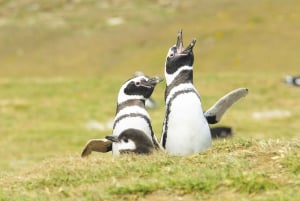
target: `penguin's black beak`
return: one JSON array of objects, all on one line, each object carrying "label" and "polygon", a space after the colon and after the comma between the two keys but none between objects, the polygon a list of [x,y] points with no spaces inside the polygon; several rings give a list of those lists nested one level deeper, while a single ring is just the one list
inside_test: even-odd
[{"label": "penguin's black beak", "polygon": [[196,39],[193,39],[187,48],[185,48],[185,50],[181,53],[184,54],[188,54],[192,52],[193,50],[194,45],[195,47]]},{"label": "penguin's black beak", "polygon": [[154,76],[156,77],[152,77],[147,80],[142,80],[144,81],[140,84],[143,84],[143,86],[148,87],[155,87],[156,85],[157,84],[162,81],[163,81],[163,78],[159,76]]},{"label": "penguin's black beak", "polygon": [[106,139],[111,141],[114,142],[119,142],[118,136],[117,136],[110,135],[105,137]]},{"label": "penguin's black beak", "polygon": [[180,53],[184,51],[183,43],[182,30],[181,28],[178,32],[176,45],[177,51],[177,53]]},{"label": "penguin's black beak", "polygon": [[183,42],[182,31],[181,28],[178,32],[176,46],[177,50],[177,54],[182,54],[186,55],[192,52],[196,42],[196,39],[193,39],[190,44],[189,44],[187,48],[184,49]]}]

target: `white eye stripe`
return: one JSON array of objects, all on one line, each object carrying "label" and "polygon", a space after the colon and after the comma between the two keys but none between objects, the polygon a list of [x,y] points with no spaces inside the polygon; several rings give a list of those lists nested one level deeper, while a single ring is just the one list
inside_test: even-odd
[{"label": "white eye stripe", "polygon": [[171,57],[175,56],[175,51],[176,45],[174,45],[174,46],[170,48],[168,52],[167,57]]}]

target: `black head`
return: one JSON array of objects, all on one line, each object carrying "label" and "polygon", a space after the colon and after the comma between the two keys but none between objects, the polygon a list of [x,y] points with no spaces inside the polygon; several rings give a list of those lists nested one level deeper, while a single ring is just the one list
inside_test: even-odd
[{"label": "black head", "polygon": [[152,94],[155,87],[157,83],[161,82],[163,79],[157,76],[158,77],[150,77],[142,75],[140,76],[134,77],[125,82],[122,86],[119,93],[118,102],[123,102],[132,99],[145,99],[149,98]]},{"label": "black head", "polygon": [[135,129],[128,129],[124,131],[118,136],[106,136],[105,138],[115,143],[117,143],[118,150],[121,154],[124,153],[148,154],[149,154],[153,151],[154,147],[153,143],[149,137],[147,137],[145,133],[139,130]]},{"label": "black head", "polygon": [[176,45],[172,46],[169,50],[168,54],[167,55],[165,67],[165,72],[168,74],[172,74],[177,71],[180,67],[185,66],[193,66],[194,58],[193,52],[193,48],[197,40],[193,39],[186,49],[185,47],[184,49],[183,45],[182,30],[179,30],[177,37],[177,40]]}]

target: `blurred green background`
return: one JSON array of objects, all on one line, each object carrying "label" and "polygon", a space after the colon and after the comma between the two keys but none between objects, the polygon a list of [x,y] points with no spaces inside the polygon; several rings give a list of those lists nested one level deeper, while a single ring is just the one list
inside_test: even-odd
[{"label": "blurred green background", "polygon": [[23,0],[16,1],[1,0],[0,5],[0,39],[0,51],[1,77],[26,77],[91,76],[108,74],[119,75],[128,74],[137,69],[150,73],[162,73],[165,55],[169,46],[175,42],[177,29],[182,28],[184,32],[184,38],[186,43],[193,38],[197,38],[197,45],[195,49],[197,73],[213,72],[218,73],[233,71],[246,72],[266,72],[299,73],[299,22],[300,18],[298,0],[264,0],[240,1],[236,0],[194,1],[165,0],[149,1],[143,0],[130,1],[114,0],[108,1],[84,0],[61,0],[45,1]]}]

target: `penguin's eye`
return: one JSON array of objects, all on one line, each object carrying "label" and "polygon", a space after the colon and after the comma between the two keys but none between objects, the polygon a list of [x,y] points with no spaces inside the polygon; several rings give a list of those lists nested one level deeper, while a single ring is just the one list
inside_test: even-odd
[{"label": "penguin's eye", "polygon": [[140,86],[142,84],[139,82],[140,81],[136,82],[135,83],[136,86]]},{"label": "penguin's eye", "polygon": [[126,143],[128,143],[128,140],[129,139],[125,138],[122,140]]},{"label": "penguin's eye", "polygon": [[175,54],[173,53],[174,52],[170,53],[169,57],[171,58],[174,57]]}]

